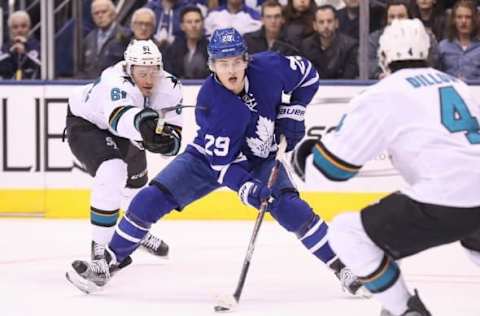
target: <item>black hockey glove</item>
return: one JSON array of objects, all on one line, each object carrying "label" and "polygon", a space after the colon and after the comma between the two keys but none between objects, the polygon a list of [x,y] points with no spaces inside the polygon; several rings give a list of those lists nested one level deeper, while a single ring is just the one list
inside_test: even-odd
[{"label": "black hockey glove", "polygon": [[281,105],[277,117],[275,124],[275,134],[277,141],[281,134],[285,135],[287,142],[287,152],[293,150],[298,142],[304,137],[305,133],[305,123],[304,119],[305,111],[305,107],[301,105]]},{"label": "black hockey glove", "polygon": [[180,148],[181,142],[181,127],[171,124],[165,123],[164,127],[161,133],[157,133],[156,129],[159,117],[158,113],[152,109],[148,108],[145,108],[135,116],[134,122],[136,127],[140,133],[142,137],[144,148],[149,151],[155,153],[159,153],[168,156],[173,156],[177,154]]},{"label": "black hockey glove", "polygon": [[291,164],[293,167],[295,173],[305,182],[305,175],[306,161],[307,157],[311,154],[314,147],[317,142],[317,139],[307,139],[298,145],[291,156]]}]

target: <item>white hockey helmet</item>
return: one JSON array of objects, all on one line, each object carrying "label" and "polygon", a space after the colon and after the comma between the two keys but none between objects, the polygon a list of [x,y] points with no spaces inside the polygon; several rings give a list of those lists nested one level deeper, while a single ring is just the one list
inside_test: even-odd
[{"label": "white hockey helmet", "polygon": [[409,60],[427,60],[430,46],[430,39],[422,22],[418,19],[394,19],[391,24],[386,27],[379,41],[378,57],[380,66],[384,72],[389,72],[389,64],[396,61]]},{"label": "white hockey helmet", "polygon": [[163,66],[162,60],[162,56],[156,44],[151,40],[132,40],[128,46],[124,53],[124,59],[126,63],[126,70],[129,76],[132,76],[131,69],[132,71],[132,66],[138,65],[145,66],[158,66],[161,70]]}]

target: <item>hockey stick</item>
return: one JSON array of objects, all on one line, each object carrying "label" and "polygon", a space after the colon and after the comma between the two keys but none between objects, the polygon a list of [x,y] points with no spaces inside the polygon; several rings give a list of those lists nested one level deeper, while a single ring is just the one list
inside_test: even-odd
[{"label": "hockey stick", "polygon": [[206,110],[206,107],[197,106],[193,105],[177,105],[175,106],[165,107],[161,109],[160,110],[159,116],[155,130],[156,134],[161,134],[163,130],[165,123],[165,118],[166,114],[173,111],[177,111],[186,108],[196,108],[202,110]]},{"label": "hockey stick", "polygon": [[[214,312],[230,312],[239,302],[240,298],[246,279],[255,247],[256,240],[268,206],[270,201],[268,200],[263,201],[260,207],[254,226],[245,257],[243,263],[242,268],[236,288],[232,296],[227,296],[220,299],[214,307]],[[271,189],[277,180],[278,176],[286,150],[287,144],[285,137],[282,135],[280,139],[274,165],[272,169],[266,186]]]}]

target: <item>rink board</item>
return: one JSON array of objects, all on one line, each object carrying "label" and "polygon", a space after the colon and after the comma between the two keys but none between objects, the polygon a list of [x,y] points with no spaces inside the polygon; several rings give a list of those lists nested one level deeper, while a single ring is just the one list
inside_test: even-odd
[{"label": "rink board", "polygon": [[[44,216],[50,218],[85,218],[89,216],[89,190],[73,190],[53,189],[44,191],[28,190],[0,190],[0,216],[4,215],[17,216],[21,215]],[[214,219],[237,220],[254,219],[257,213],[254,209],[244,206],[239,200],[235,193],[226,191],[217,191],[188,206],[181,212],[173,212],[168,215],[168,219],[200,219],[209,220]],[[355,211],[379,198],[384,194],[378,193],[347,193],[305,192],[301,194],[309,203],[317,213],[321,214],[324,219],[329,220],[335,215],[343,211]]]},{"label": "rink board", "polygon": [[[56,218],[69,217],[87,217],[89,210],[89,190],[92,179],[79,168],[66,142],[62,141],[68,98],[71,90],[79,86],[81,82],[32,82],[28,84],[2,81],[0,85],[0,172],[0,216],[24,214]],[[316,211],[328,218],[341,211],[357,210],[385,195],[402,187],[404,183],[391,165],[387,155],[382,153],[363,167],[361,175],[347,182],[341,183],[330,182],[310,167],[307,168],[307,182],[296,181],[298,188]],[[307,137],[320,137],[333,129],[341,116],[346,110],[348,101],[367,87],[372,82],[344,81],[324,81],[308,108],[306,117]],[[225,190],[220,190],[189,206],[182,214],[173,213],[170,218],[201,219],[249,219],[255,217],[256,212],[240,204],[235,193]],[[182,114],[184,121],[184,145],[194,138],[196,128],[193,111],[185,109]],[[148,171],[150,179],[170,161],[155,154],[148,154]],[[184,104],[194,104],[200,86],[197,84],[183,86]],[[480,95],[480,89],[474,85],[474,91]]]}]

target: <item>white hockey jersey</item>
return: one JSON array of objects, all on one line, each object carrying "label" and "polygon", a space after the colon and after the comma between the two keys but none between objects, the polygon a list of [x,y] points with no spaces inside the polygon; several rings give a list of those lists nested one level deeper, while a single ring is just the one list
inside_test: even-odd
[{"label": "white hockey jersey", "polygon": [[460,80],[432,68],[401,69],[371,87],[350,102],[351,109],[342,119],[335,132],[327,134],[314,149],[314,165],[328,178],[336,180],[346,180],[352,176],[368,161],[384,150],[388,152],[393,165],[410,185],[401,191],[413,199],[422,202],[446,206],[463,207],[480,206],[480,109],[477,101],[473,97],[467,85]]},{"label": "white hockey jersey", "polygon": [[[164,107],[175,106],[181,104],[182,100],[181,84],[175,77],[164,71],[155,84],[152,96],[148,97],[144,97],[139,88],[135,86],[123,69],[123,62],[120,62],[104,70],[99,78],[93,83],[80,87],[74,91],[69,99],[69,105],[72,113],[87,120],[102,129],[107,129],[116,135],[136,141],[141,141],[142,139],[140,134],[134,125],[134,117],[138,113],[146,106],[158,111]],[[175,111],[166,113],[166,122],[182,127],[182,120],[180,115]],[[115,123],[115,128],[112,127],[112,112],[118,113],[114,119]]]}]

